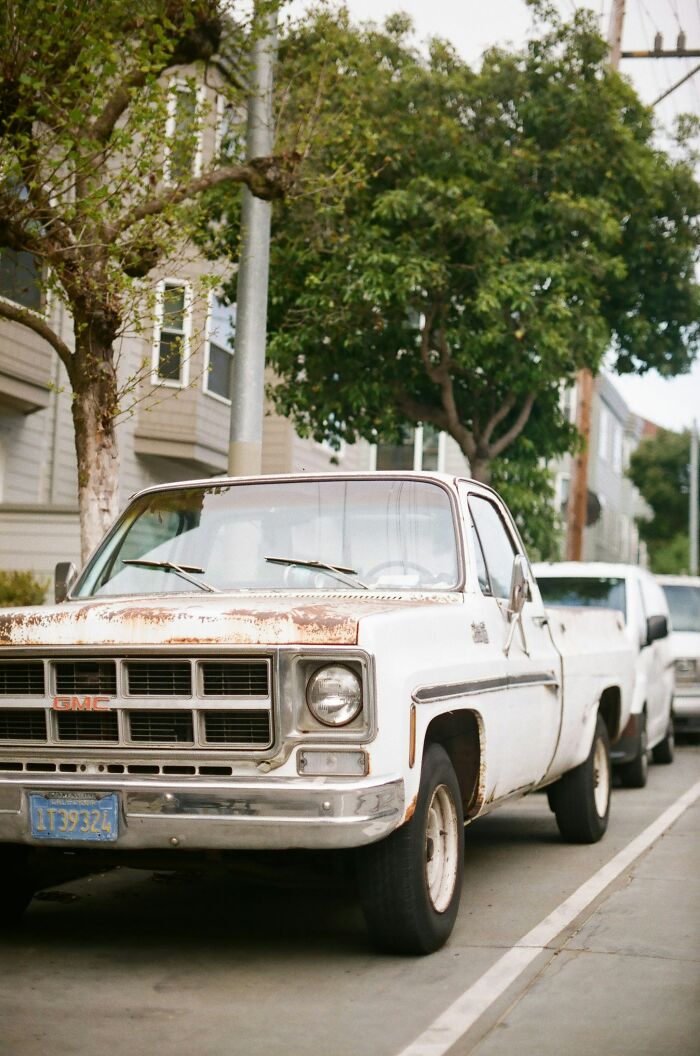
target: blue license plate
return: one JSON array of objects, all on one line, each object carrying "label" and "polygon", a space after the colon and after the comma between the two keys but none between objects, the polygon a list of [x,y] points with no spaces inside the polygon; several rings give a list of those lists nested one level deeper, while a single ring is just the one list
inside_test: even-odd
[{"label": "blue license plate", "polygon": [[29,795],[31,836],[36,839],[90,842],[113,842],[118,838],[119,822],[119,798],[117,792],[100,795],[75,793],[71,794],[53,793],[44,795],[33,793]]}]

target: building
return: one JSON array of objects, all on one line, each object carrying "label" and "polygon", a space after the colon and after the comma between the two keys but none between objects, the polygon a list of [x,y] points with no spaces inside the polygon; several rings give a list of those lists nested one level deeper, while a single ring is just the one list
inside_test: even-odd
[{"label": "building", "polygon": [[[616,561],[646,564],[646,547],[640,540],[636,522],[650,513],[640,494],[626,475],[630,457],[650,424],[632,412],[607,374],[603,373],[596,378],[593,399],[588,469],[588,523],[584,533],[583,560]],[[555,500],[565,522],[571,475],[571,456],[566,455],[554,465],[555,481]],[[576,390],[574,386],[564,394],[564,406],[572,423],[576,417]]]}]

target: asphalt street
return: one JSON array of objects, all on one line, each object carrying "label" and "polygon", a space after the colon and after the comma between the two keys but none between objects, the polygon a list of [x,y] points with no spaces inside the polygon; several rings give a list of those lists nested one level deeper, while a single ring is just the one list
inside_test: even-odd
[{"label": "asphalt street", "polygon": [[[282,1052],[295,1056],[465,1056],[578,1054],[695,1056],[700,1029],[700,802],[698,798],[586,904],[591,880],[700,781],[700,748],[683,746],[671,767],[652,766],[646,790],[615,789],[610,827],[602,843],[589,847],[563,845],[543,795],[504,808],[467,828],[464,890],[459,920],[448,946],[426,959],[379,956],[370,950],[350,881],[324,861],[282,857],[246,861],[234,875],[152,873],[121,869],[47,889],[33,902],[20,928],[0,938],[0,1056],[91,1056],[108,1052],[155,1056],[266,1056]],[[582,906],[553,939],[528,952],[510,985],[493,988],[490,981],[502,961],[522,954],[520,942],[577,892]],[[478,1015],[470,1024],[460,1013],[476,991],[483,996]]]}]

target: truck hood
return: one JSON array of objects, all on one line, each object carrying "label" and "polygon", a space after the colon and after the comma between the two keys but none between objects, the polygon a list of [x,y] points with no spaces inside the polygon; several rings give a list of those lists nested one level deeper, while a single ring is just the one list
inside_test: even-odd
[{"label": "truck hood", "polygon": [[461,596],[455,593],[403,594],[399,595],[343,593],[286,593],[265,594],[175,595],[144,599],[92,599],[53,606],[0,611],[0,647],[138,646],[216,644],[229,645],[357,645],[360,620],[392,610],[461,603]]}]

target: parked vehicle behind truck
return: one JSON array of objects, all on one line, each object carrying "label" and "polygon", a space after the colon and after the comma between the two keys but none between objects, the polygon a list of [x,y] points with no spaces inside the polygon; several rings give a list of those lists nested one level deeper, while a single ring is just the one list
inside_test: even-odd
[{"label": "parked vehicle behind truck", "polygon": [[512,518],[496,492],[471,480],[436,474],[382,473],[206,480],[145,490],[134,498],[79,577],[59,568],[55,607],[12,610],[0,614],[0,913],[19,914],[32,898],[35,861],[80,850],[91,860],[141,864],[143,852],[166,854],[172,869],[201,852],[297,848],[355,848],[359,894],[371,936],[379,948],[427,954],[447,940],[458,912],[464,856],[464,826],[509,800],[545,787],[562,837],[582,844],[599,840],[607,828],[610,797],[609,746],[627,725],[631,709],[634,659],[619,612],[546,611]]},{"label": "parked vehicle behind truck", "polygon": [[629,721],[622,735],[612,749],[611,758],[623,784],[628,787],[644,787],[647,783],[649,753],[656,763],[667,764],[673,762],[674,744],[673,718],[674,676],[672,648],[669,636],[669,610],[664,594],[652,574],[639,566],[619,563],[588,562],[537,563],[535,570],[543,597],[547,605],[583,607],[599,611],[606,608],[620,613],[624,621],[626,634],[636,653],[634,694]]},{"label": "parked vehicle behind truck", "polygon": [[700,577],[663,575],[657,577],[666,597],[669,606],[671,623],[671,647],[675,671],[674,728],[677,733],[696,737],[700,732]]}]

